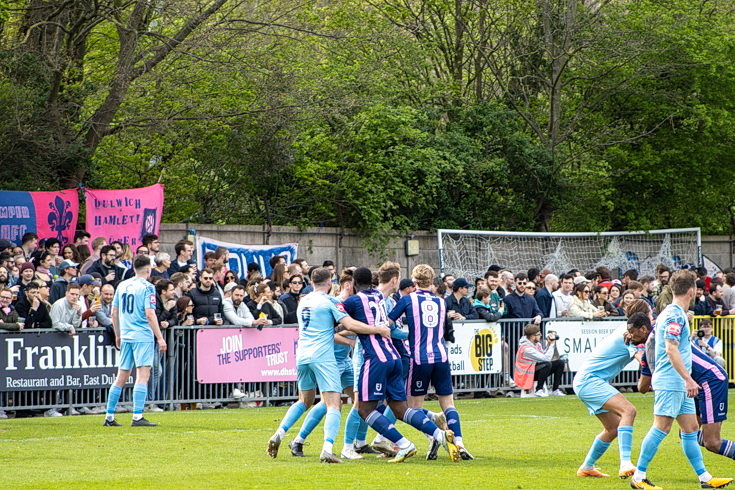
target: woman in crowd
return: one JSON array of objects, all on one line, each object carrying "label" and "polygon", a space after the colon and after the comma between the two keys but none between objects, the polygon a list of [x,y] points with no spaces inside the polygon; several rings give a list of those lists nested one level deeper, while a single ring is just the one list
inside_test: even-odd
[{"label": "woman in crowd", "polygon": [[622,286],[617,284],[613,284],[609,290],[609,300],[613,306],[617,307],[619,306],[621,295],[622,297],[623,290]]},{"label": "woman in crowd", "polygon": [[248,305],[254,317],[258,319],[262,313],[269,320],[271,325],[278,325],[282,323],[282,317],[278,311],[280,307],[277,308],[273,299],[273,292],[267,282],[262,281],[258,285],[255,294],[255,299],[250,301]]},{"label": "woman in crowd", "polygon": [[86,260],[88,258],[92,255],[90,248],[86,245],[80,245],[77,249],[78,251],[79,259],[78,263],[83,264]]},{"label": "woman in crowd", "polygon": [[608,301],[609,293],[609,289],[605,286],[597,286],[595,289],[595,297],[592,304],[600,310],[600,306],[605,312],[607,316],[615,316],[618,312],[616,308]]},{"label": "woman in crowd", "polygon": [[535,295],[537,287],[536,282],[528,280],[526,284],[525,293],[530,295],[531,296],[535,296]]},{"label": "woman in crowd", "polygon": [[66,244],[62,249],[61,254],[63,260],[70,260],[78,264],[82,263],[79,252],[76,246],[72,244]]},{"label": "woman in crowd", "polygon": [[618,316],[627,316],[625,312],[627,307],[629,307],[636,299],[634,293],[631,291],[626,291],[622,296],[619,307],[617,308],[618,312]]},{"label": "woman in crowd", "polygon": [[35,278],[50,287],[53,282],[54,278],[52,273],[50,269],[53,263],[53,257],[47,252],[41,252],[38,256],[36,264]]},{"label": "woman in crowd", "polygon": [[228,270],[225,275],[224,278],[224,282],[223,287],[232,282],[237,283],[237,278],[236,274],[232,271]]},{"label": "woman in crowd", "polygon": [[176,301],[177,325],[184,326],[189,326],[194,325],[194,320],[193,311],[194,305],[192,299],[188,296],[180,296]]},{"label": "woman in crowd", "polygon": [[280,287],[280,286],[285,280],[289,278],[286,264],[280,263],[275,266],[269,278],[273,282]]},{"label": "woman in crowd", "polygon": [[579,317],[587,319],[596,319],[606,316],[605,310],[598,310],[597,307],[588,301],[592,287],[587,282],[583,282],[576,285],[573,291],[574,295],[570,302],[568,309],[568,313],[569,317]]},{"label": "woman in crowd", "polygon": [[61,248],[61,244],[59,240],[55,238],[49,238],[46,242],[46,250],[51,257],[52,257],[51,264],[49,268],[52,278],[57,279],[60,275],[60,270],[58,267],[63,259],[60,255]]},{"label": "woman in crowd", "polygon": [[167,280],[171,279],[169,278],[168,270],[171,265],[171,258],[169,254],[164,252],[159,252],[155,257],[155,267],[151,269],[150,277],[155,277],[157,276]]}]

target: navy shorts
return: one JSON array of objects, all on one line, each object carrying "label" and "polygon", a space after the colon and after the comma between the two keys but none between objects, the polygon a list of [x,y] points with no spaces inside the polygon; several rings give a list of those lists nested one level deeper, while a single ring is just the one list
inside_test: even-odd
[{"label": "navy shorts", "polygon": [[432,364],[418,364],[411,362],[409,366],[409,371],[407,383],[409,396],[423,396],[427,394],[430,382],[434,387],[436,394],[441,396],[453,394],[453,389],[450,364],[447,362],[443,362]]},{"label": "navy shorts", "polygon": [[697,412],[701,419],[702,424],[708,424],[723,421],[727,419],[728,402],[728,383],[726,380],[721,382],[713,381],[706,381],[701,384],[702,388],[695,399]]},{"label": "navy shorts", "polygon": [[401,359],[389,360],[384,362],[366,357],[361,368],[356,389],[359,401],[371,401],[387,399],[395,401],[405,401],[407,398],[402,373]]}]

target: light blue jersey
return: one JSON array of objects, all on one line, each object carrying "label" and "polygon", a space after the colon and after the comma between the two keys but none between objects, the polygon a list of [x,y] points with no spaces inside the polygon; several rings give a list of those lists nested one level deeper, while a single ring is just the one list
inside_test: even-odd
[{"label": "light blue jersey", "polygon": [[318,363],[324,361],[335,362],[334,325],[347,316],[341,303],[335,303],[325,292],[312,292],[305,296],[299,303],[297,310],[299,329],[299,337],[296,363]]},{"label": "light blue jersey", "polygon": [[575,377],[596,376],[608,382],[618,375],[631,360],[638,349],[632,345],[626,345],[624,335],[627,330],[627,325],[623,325],[617,329],[603,340],[592,352],[586,359]]},{"label": "light blue jersey", "polygon": [[655,391],[663,390],[668,391],[686,391],[684,379],[674,369],[666,352],[665,339],[679,341],[678,348],[686,371],[691,373],[692,361],[692,356],[690,342],[690,332],[688,319],[685,311],[679,306],[672,303],[663,310],[656,320],[655,335],[655,368],[652,378],[652,386]]},{"label": "light blue jersey", "polygon": [[[339,344],[335,343],[334,348],[335,358],[339,364],[349,359],[350,353],[352,349],[352,346],[344,344]],[[341,299],[333,296],[329,296],[330,300],[336,305],[338,309],[341,307]],[[348,337],[351,338],[356,338],[356,334]]]},{"label": "light blue jersey", "polygon": [[138,277],[134,277],[120,283],[115,293],[112,305],[118,308],[118,317],[121,337],[121,341],[132,342],[154,342],[154,335],[146,317],[146,309],[155,309],[157,300],[155,286],[146,280]]}]

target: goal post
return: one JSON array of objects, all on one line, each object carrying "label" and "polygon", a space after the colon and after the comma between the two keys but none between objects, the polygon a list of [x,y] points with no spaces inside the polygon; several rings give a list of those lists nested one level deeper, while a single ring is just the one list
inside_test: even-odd
[{"label": "goal post", "polygon": [[642,275],[654,275],[656,266],[662,262],[674,270],[688,264],[698,266],[702,264],[700,227],[628,232],[549,233],[437,229],[440,267],[441,272],[470,280],[484,276],[489,266],[495,264],[514,272],[524,272],[533,267],[550,269],[554,274],[562,274],[572,269],[588,271],[604,265],[620,275],[628,269],[635,269]]}]

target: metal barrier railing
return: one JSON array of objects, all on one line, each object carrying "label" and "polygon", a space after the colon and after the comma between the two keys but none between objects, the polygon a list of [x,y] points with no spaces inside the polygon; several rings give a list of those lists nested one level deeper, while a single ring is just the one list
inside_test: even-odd
[{"label": "metal barrier railing", "polygon": [[[237,401],[270,403],[289,402],[299,397],[296,382],[223,383],[204,384],[197,381],[196,373],[197,331],[204,327],[175,327],[165,330],[169,351],[160,355],[152,370],[149,385],[149,402],[172,409],[179,404],[212,403],[224,403],[236,401],[231,395],[236,388],[246,394],[246,398]],[[80,389],[14,391],[0,392],[0,410],[44,410],[50,408],[105,406],[108,389],[104,388]],[[503,354],[501,374],[454,375],[454,386],[457,393],[481,392],[511,390],[509,382],[512,378],[513,365],[519,341],[529,320],[525,319],[505,319],[498,322],[502,327]],[[715,331],[730,352],[735,346],[735,337],[732,326],[734,317],[715,318]],[[637,371],[622,372],[612,383],[618,387],[636,386],[638,377]],[[25,335],[62,335],[54,330],[28,330],[19,333]],[[574,372],[566,371],[560,387],[567,389],[571,387]],[[126,387],[121,398],[121,404],[132,403],[132,385]],[[465,328],[486,323],[480,320],[455,324],[455,328]],[[6,362],[8,353],[0,348],[0,363]],[[726,355],[730,372],[732,372],[733,356]],[[18,335],[19,332],[0,332],[0,339],[6,334]],[[557,319],[552,321],[580,321],[581,319]],[[542,322],[541,328],[545,333],[547,319]],[[617,319],[603,319],[596,322],[604,322]],[[295,327],[295,325],[285,325],[281,327]],[[698,317],[693,324],[698,325]],[[225,326],[209,328],[229,328]]]},{"label": "metal barrier railing", "polygon": [[713,335],[719,338],[722,343],[722,353],[725,360],[725,367],[728,373],[729,383],[735,383],[735,354],[735,325],[735,315],[721,316],[716,317],[706,316],[695,316],[691,324],[691,331],[694,332],[698,329],[701,321],[706,318],[712,320],[713,330]]}]

